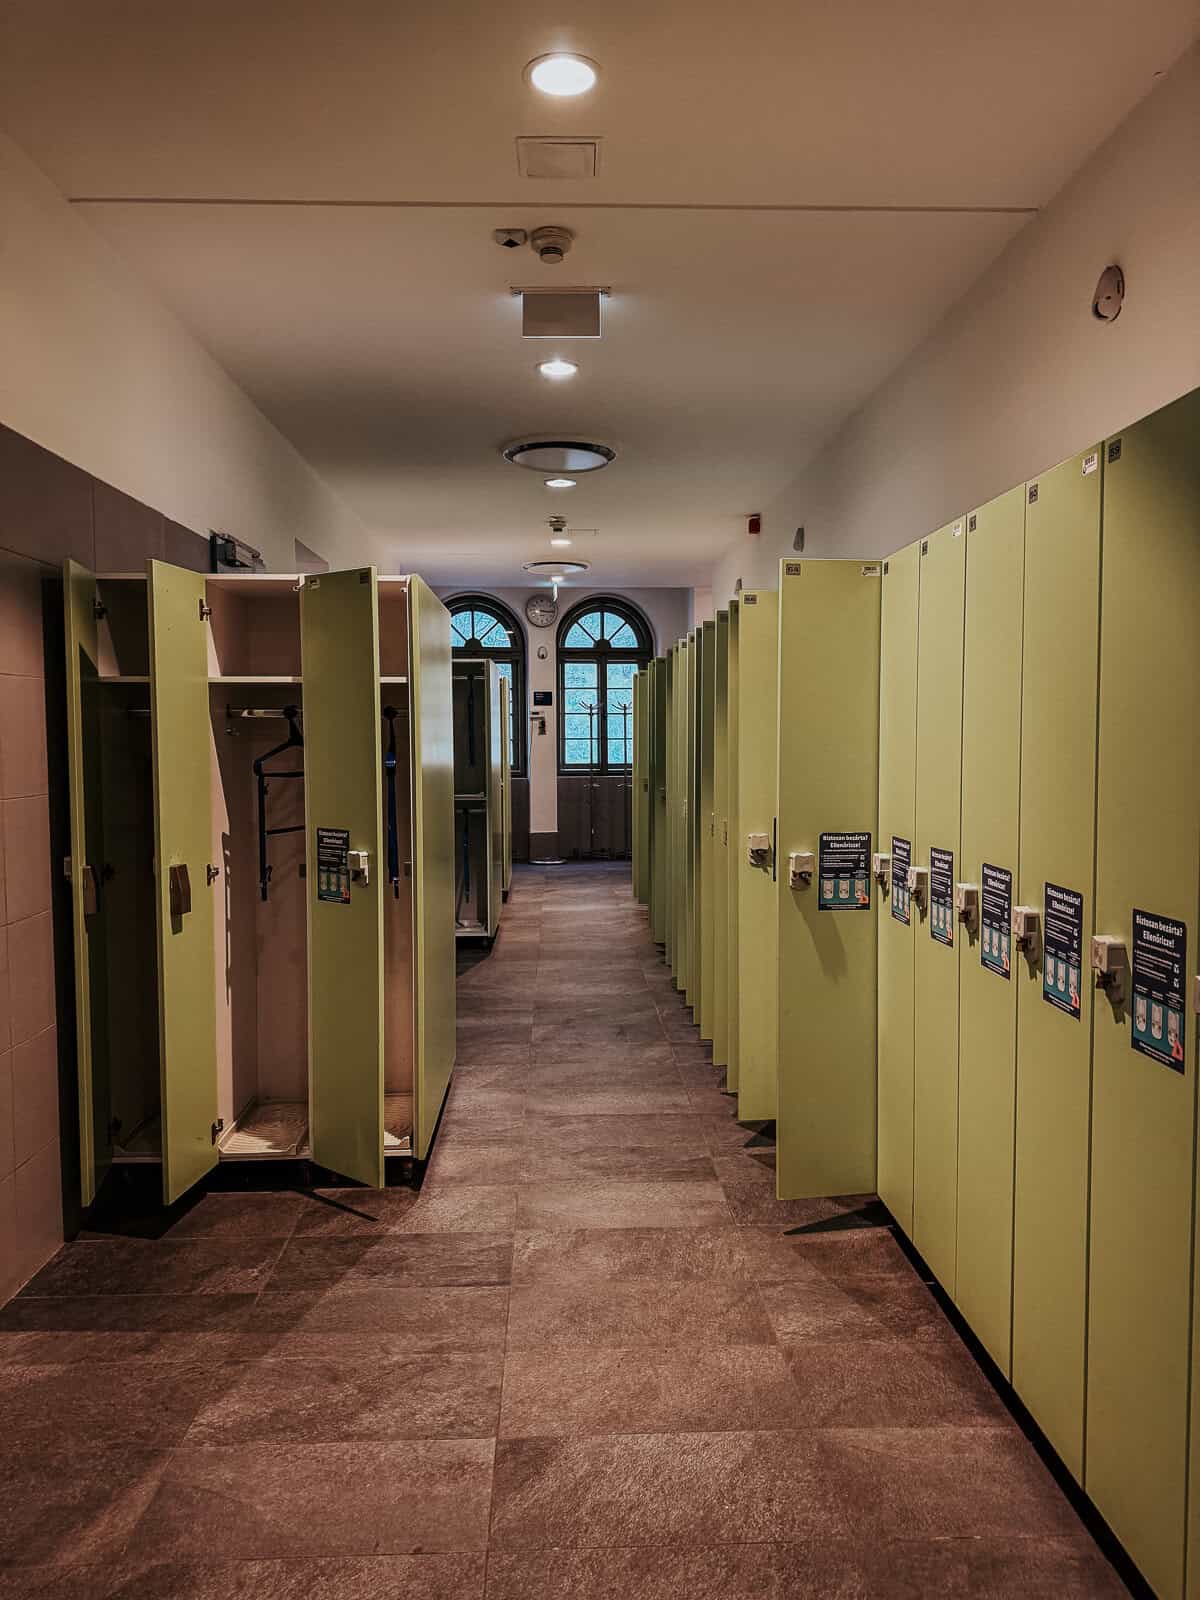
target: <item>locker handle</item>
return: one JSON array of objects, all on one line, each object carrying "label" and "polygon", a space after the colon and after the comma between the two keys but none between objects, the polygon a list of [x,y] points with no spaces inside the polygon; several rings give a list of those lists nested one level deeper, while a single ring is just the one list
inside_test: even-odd
[{"label": "locker handle", "polygon": [[169,908],[172,918],[181,918],[192,911],[190,878],[187,864],[170,864],[168,871]]},{"label": "locker handle", "polygon": [[[84,917],[95,915],[98,908],[97,878],[94,869],[88,864],[82,864],[79,873],[79,881],[77,886],[82,898],[82,908]],[[75,885],[72,857],[66,856],[63,862],[63,874],[67,881]]]}]

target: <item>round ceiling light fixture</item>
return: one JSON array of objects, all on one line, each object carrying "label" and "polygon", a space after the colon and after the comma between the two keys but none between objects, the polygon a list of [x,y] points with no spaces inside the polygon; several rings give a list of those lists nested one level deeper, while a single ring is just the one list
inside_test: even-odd
[{"label": "round ceiling light fixture", "polygon": [[555,476],[599,470],[615,460],[616,451],[606,445],[573,440],[535,439],[518,440],[501,451],[505,459],[512,464]]},{"label": "round ceiling light fixture", "polygon": [[536,560],[523,563],[523,570],[539,577],[545,577],[552,581],[562,582],[564,575],[581,573],[589,570],[589,564],[583,561],[573,560]]},{"label": "round ceiling light fixture", "polygon": [[572,488],[576,486],[576,480],[568,477],[554,477],[545,480],[545,487],[552,490],[562,490]]},{"label": "round ceiling light fixture", "polygon": [[563,380],[575,376],[579,370],[577,364],[568,360],[560,358],[554,358],[539,363],[537,369],[542,376],[551,380]]},{"label": "round ceiling light fixture", "polygon": [[566,52],[551,52],[535,58],[526,65],[525,75],[532,86],[541,92],[555,98],[577,97],[590,91],[596,83],[599,70],[595,62],[584,56]]}]

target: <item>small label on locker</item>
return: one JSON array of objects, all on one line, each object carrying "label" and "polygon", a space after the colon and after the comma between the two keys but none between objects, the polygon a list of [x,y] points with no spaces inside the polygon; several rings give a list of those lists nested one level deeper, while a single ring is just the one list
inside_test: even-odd
[{"label": "small label on locker", "polygon": [[1081,1017],[1083,923],[1083,893],[1048,882],[1044,886],[1043,943],[1043,1000],[1077,1020]]},{"label": "small label on locker", "polygon": [[317,896],[318,901],[349,905],[350,897],[349,830],[319,827],[316,830],[316,848],[318,879]]},{"label": "small label on locker", "polygon": [[1039,486],[1037,483],[1029,484],[1027,497],[1029,505],[1036,504],[1038,500]]},{"label": "small label on locker", "polygon": [[1011,979],[1011,946],[1012,874],[1010,870],[983,863],[982,870],[980,929],[980,960],[983,967],[1007,979]]},{"label": "small label on locker", "polygon": [[1121,458],[1122,442],[1119,437],[1109,443],[1107,451],[1107,460],[1109,464],[1115,463]]},{"label": "small label on locker", "polygon": [[971,514],[968,519],[968,533],[976,532],[977,524],[977,514]]},{"label": "small label on locker", "polygon": [[747,592],[743,592],[741,598],[744,605],[753,605],[757,604],[757,594]]},{"label": "small label on locker", "polygon": [[954,901],[954,856],[952,851],[930,846],[930,871],[929,916],[931,937],[937,942],[947,946],[954,945],[955,914]]},{"label": "small label on locker", "polygon": [[885,560],[883,564],[883,574],[886,576],[889,572],[889,562]]},{"label": "small label on locker", "polygon": [[1099,463],[1099,452],[1092,452],[1084,457],[1082,464],[1082,475],[1086,477],[1097,470]]},{"label": "small label on locker", "polygon": [[784,565],[784,572],[785,576],[792,577],[801,575],[803,571],[803,563],[787,561]]},{"label": "small label on locker", "polygon": [[863,565],[861,569],[861,576],[865,578],[876,578],[881,576],[881,566],[877,563],[869,563]]},{"label": "small label on locker", "polygon": [[961,537],[963,532],[963,523],[960,521],[952,525],[952,535],[955,539]]},{"label": "small label on locker", "polygon": [[870,876],[871,834],[867,832],[821,833],[819,845],[819,883],[818,910],[851,910],[868,909],[870,905]]},{"label": "small label on locker", "polygon": [[911,863],[911,840],[892,835],[891,890],[891,917],[904,925],[909,925],[911,920],[911,892],[908,886],[908,870]]},{"label": "small label on locker", "polygon": [[1185,987],[1187,925],[1171,918],[1133,909],[1131,1040],[1133,1049],[1182,1074],[1185,1070]]},{"label": "small label on locker", "polygon": [[926,556],[928,553],[928,539],[922,540],[920,553],[922,557]]}]

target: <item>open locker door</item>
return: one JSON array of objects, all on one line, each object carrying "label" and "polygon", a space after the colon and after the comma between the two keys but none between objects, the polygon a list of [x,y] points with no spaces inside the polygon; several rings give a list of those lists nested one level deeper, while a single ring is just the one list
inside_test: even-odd
[{"label": "open locker door", "polygon": [[148,613],[150,656],[152,756],[154,777],[155,887],[158,946],[159,1026],[163,1191],[164,1203],[171,1204],[217,1163],[217,1100],[213,874],[209,872],[211,844],[211,770],[205,578],[156,560],[148,563]]},{"label": "open locker door", "polygon": [[486,663],[486,724],[489,750],[487,783],[489,832],[487,932],[493,937],[499,928],[503,900],[504,849],[503,828],[503,753],[504,735],[501,705],[501,685],[497,665],[490,661]]},{"label": "open locker door", "polygon": [[110,1153],[106,1129],[96,1126],[107,1098],[102,1087],[108,1069],[102,1044],[104,1029],[93,1031],[93,1009],[104,1004],[103,983],[98,983],[93,997],[92,972],[104,973],[103,921],[97,916],[101,857],[100,780],[95,770],[99,746],[92,723],[97,711],[96,688],[99,672],[96,580],[92,573],[71,560],[64,566],[64,588],[71,855],[66,869],[72,885],[72,919],[75,966],[75,1007],[81,1197],[84,1207],[91,1204],[108,1168]]},{"label": "open locker door", "polygon": [[412,768],[414,967],[416,1042],[414,1066],[414,1156],[420,1160],[427,1155],[454,1065],[456,1032],[454,883],[454,770],[450,627],[448,612],[426,584],[414,575],[409,586],[409,677]]},{"label": "open locker door", "polygon": [[300,592],[306,816],[306,865],[308,916],[310,1127],[312,1155],[321,1166],[379,1188],[384,1181],[383,893],[382,742],[379,672],[378,584],[374,567],[309,577]]}]

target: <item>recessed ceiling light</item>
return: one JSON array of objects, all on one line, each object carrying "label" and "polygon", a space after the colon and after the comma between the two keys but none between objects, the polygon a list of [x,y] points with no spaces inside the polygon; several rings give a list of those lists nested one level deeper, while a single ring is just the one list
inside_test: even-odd
[{"label": "recessed ceiling light", "polygon": [[554,537],[549,540],[550,545],[554,547],[569,547],[572,543],[571,538],[561,537]]},{"label": "recessed ceiling light", "polygon": [[526,66],[526,75],[533,86],[541,92],[554,97],[575,97],[587,92],[596,84],[598,69],[594,62],[580,55],[556,52],[537,57]]},{"label": "recessed ceiling light", "polygon": [[565,359],[555,358],[539,363],[538,370],[542,376],[554,380],[566,379],[576,375],[578,368],[576,364]]},{"label": "recessed ceiling light", "polygon": [[545,479],[545,485],[548,489],[555,490],[559,490],[568,489],[576,486],[576,480],[568,477],[555,477]]}]

